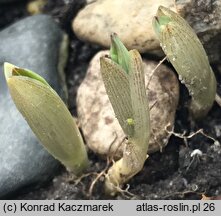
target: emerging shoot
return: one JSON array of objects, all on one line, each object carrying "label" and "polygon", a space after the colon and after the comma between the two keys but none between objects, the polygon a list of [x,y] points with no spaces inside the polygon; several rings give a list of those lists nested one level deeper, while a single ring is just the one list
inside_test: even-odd
[{"label": "emerging shoot", "polygon": [[101,68],[101,72],[105,87],[108,95],[116,116],[122,128],[128,139],[126,143],[122,158],[113,164],[113,165],[109,170],[106,177],[105,186],[106,192],[112,195],[116,193],[118,188],[141,170],[146,159],[149,141],[150,131],[150,122],[148,100],[146,94],[144,77],[143,64],[139,53],[135,50],[128,51],[116,34],[111,34],[111,42],[110,57],[102,57],[100,60]]},{"label": "emerging shoot", "polygon": [[179,76],[180,81],[187,87],[189,92],[192,97],[190,107],[190,111],[194,118],[201,118],[206,115],[211,108],[214,102],[216,93],[216,80],[213,72],[209,64],[208,58],[202,45],[194,31],[184,19],[174,12],[162,6],[161,5],[158,9],[157,13],[153,20],[153,27],[159,39],[161,46],[167,57],[176,70]]},{"label": "emerging shoot", "polygon": [[37,74],[29,70],[17,67],[9,63],[5,63],[4,66],[5,77],[13,100],[17,108],[23,116],[31,128],[48,152],[66,166],[67,169],[77,174],[79,174],[87,167],[88,163],[87,153],[80,133],[73,118],[64,103],[58,95],[50,86],[46,81],[46,80]]}]

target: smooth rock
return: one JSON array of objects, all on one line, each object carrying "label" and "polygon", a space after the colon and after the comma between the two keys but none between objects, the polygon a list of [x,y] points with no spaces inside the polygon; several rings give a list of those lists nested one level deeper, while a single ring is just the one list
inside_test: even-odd
[{"label": "smooth rock", "polygon": [[14,24],[0,32],[0,120],[0,197],[11,195],[26,186],[32,185],[44,182],[54,175],[59,166],[58,162],[44,150],[22,116],[17,110],[9,94],[3,71],[3,62],[7,61],[15,65],[33,70],[41,75],[51,84],[54,89],[63,94],[61,83],[59,79],[58,71],[61,72],[63,67],[61,61],[65,62],[60,56],[62,44],[64,49],[66,35],[61,31],[57,24],[53,21],[51,17],[44,15],[37,15],[22,20]]},{"label": "smooth rock", "polygon": [[214,62],[219,60],[221,56],[220,48],[221,50],[221,4],[220,0],[211,1],[211,0],[200,1],[192,0],[176,0],[176,8],[174,0],[120,0],[98,0],[89,4],[79,12],[73,21],[73,29],[76,35],[82,40],[98,44],[105,47],[109,47],[110,43],[110,33],[115,32],[118,34],[122,41],[128,49],[138,49],[141,53],[148,52],[154,54],[162,55],[162,51],[158,40],[152,28],[152,17],[156,14],[158,6],[162,5],[180,13],[189,23],[197,33],[205,48],[211,62]]},{"label": "smooth rock", "polygon": [[[93,151],[102,155],[110,154],[116,152],[116,156],[119,157],[122,153],[123,146],[121,144],[125,137],[124,133],[119,124],[115,116],[104,86],[100,72],[100,65],[99,61],[101,56],[108,54],[108,51],[101,51],[92,59],[85,78],[78,90],[77,96],[78,120],[87,144]],[[176,109],[179,97],[179,83],[173,71],[166,66],[162,65],[156,70],[148,86],[150,75],[155,68],[157,64],[156,62],[144,60],[145,79],[149,102],[151,125],[151,135],[148,153],[151,153],[162,149],[168,142],[170,136],[166,130],[172,131],[174,122]]]},{"label": "smooth rock", "polygon": [[110,35],[112,32],[116,32],[128,49],[136,49],[142,52],[151,51],[155,52],[159,52],[161,49],[152,28],[152,19],[156,12],[159,5],[163,5],[171,8],[174,4],[174,0],[128,0],[98,0],[93,3],[89,4],[79,12],[73,22],[73,29],[76,34],[80,39],[101,45],[109,48],[110,42]]}]

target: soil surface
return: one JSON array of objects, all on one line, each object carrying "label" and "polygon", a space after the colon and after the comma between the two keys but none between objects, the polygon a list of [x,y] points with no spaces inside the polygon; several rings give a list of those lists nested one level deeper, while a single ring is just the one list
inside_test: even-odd
[{"label": "soil surface", "polygon": [[[109,197],[105,195],[103,185],[104,178],[103,176],[95,181],[98,176],[107,166],[107,159],[102,159],[93,153],[89,151],[90,167],[85,173],[85,175],[77,179],[63,168],[57,176],[51,181],[44,185],[38,186],[31,186],[8,198],[11,199],[201,199],[203,194],[213,198],[221,195],[221,148],[219,144],[221,140],[221,109],[216,103],[208,115],[208,116],[199,122],[193,122],[188,116],[187,105],[188,97],[187,90],[181,84],[181,95],[179,105],[176,116],[175,129],[176,134],[172,135],[167,146],[162,152],[158,152],[150,155],[142,171],[132,179],[128,183],[122,191],[115,197]],[[70,36],[69,58],[66,70],[67,82],[69,94],[69,107],[72,114],[76,116],[76,105],[75,98],[77,89],[85,75],[88,64],[95,53],[104,48],[82,42],[75,36],[71,29],[71,21],[78,11],[85,4],[84,0],[49,0],[44,9],[43,13],[52,15],[62,28]],[[6,4],[0,7],[0,30],[19,19],[28,16],[26,9],[27,0],[21,3]],[[213,66],[217,76],[218,83],[221,83],[220,68],[218,64]],[[200,154],[190,155],[196,149],[200,149]],[[145,55],[145,58],[160,60],[152,56]],[[186,137],[182,135],[185,131]],[[193,133],[199,131],[194,136]],[[220,89],[217,90],[221,93]]]}]

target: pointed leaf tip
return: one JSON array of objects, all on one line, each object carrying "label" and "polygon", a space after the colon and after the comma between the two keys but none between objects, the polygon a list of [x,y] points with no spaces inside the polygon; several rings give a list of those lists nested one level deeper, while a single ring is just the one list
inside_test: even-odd
[{"label": "pointed leaf tip", "polygon": [[156,16],[153,21],[153,28],[157,35],[160,42],[162,48],[165,53],[173,66],[176,70],[182,83],[186,85],[192,98],[190,106],[190,111],[195,119],[200,118],[206,115],[211,108],[213,104],[215,98],[216,90],[216,79],[212,70],[211,69],[206,53],[201,43],[196,34],[189,24],[180,15],[169,9],[162,6],[161,5],[158,9]]},{"label": "pointed leaf tip", "polygon": [[116,63],[122,67],[127,74],[129,71],[129,64],[130,58],[129,53],[127,49],[121,41],[119,37],[118,37],[116,33],[112,33],[111,36],[111,43],[110,54],[110,58]]},{"label": "pointed leaf tip", "polygon": [[159,6],[156,16],[154,16],[152,23],[153,28],[158,37],[159,37],[159,35],[163,30],[166,26],[166,25],[172,21],[170,16],[168,16],[167,10],[168,9],[162,6]]},{"label": "pointed leaf tip", "polygon": [[4,62],[4,74],[7,81],[9,77],[10,78],[12,76],[12,72],[13,70],[16,66],[7,62]]},{"label": "pointed leaf tip", "polygon": [[29,70],[20,68],[8,63],[4,63],[4,71],[11,96],[18,110],[23,116],[32,130],[47,150],[51,154],[57,159],[61,161],[69,170],[74,171],[75,174],[79,174],[88,164],[87,153],[81,135],[75,122],[66,106],[58,95],[41,76]]},{"label": "pointed leaf tip", "polygon": [[30,78],[38,81],[48,86],[49,86],[49,85],[45,79],[36,73],[30,70],[21,68],[12,64],[11,64],[7,62],[5,62],[4,65],[4,72],[7,82],[9,78],[16,76],[18,76]]}]

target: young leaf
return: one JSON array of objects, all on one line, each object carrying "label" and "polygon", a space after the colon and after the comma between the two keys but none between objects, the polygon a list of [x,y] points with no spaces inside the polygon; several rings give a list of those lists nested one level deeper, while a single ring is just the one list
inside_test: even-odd
[{"label": "young leaf", "polygon": [[102,78],[108,95],[116,116],[124,132],[127,136],[131,135],[131,133],[133,133],[128,126],[127,121],[127,119],[132,118],[133,113],[131,103],[131,99],[129,85],[129,81],[127,75],[123,69],[117,64],[110,59],[106,57],[101,57],[100,61]]},{"label": "young leaf", "polygon": [[176,70],[182,83],[186,85],[192,98],[190,106],[190,110],[195,118],[200,118],[206,115],[212,106],[215,99],[216,91],[216,80],[213,72],[209,64],[208,58],[203,47],[196,34],[184,19],[174,12],[162,6],[158,8],[157,14],[153,21],[153,27],[160,41],[163,50],[172,64]]},{"label": "young leaf", "polygon": [[73,118],[65,105],[61,99],[57,94],[44,79],[32,71],[20,68],[8,63],[4,63],[4,68],[6,80],[13,100],[17,108],[26,120],[31,128],[43,145],[48,151],[51,154],[62,163],[70,170],[77,174],[79,173],[87,166],[88,162],[86,150],[80,133],[75,123]]},{"label": "young leaf", "polygon": [[144,151],[147,151],[149,142],[148,144],[150,129],[150,121],[149,110],[148,99],[146,95],[145,82],[143,66],[143,63],[140,55],[138,51],[136,50],[132,50],[131,49],[130,54],[131,59],[129,67],[129,75],[128,73],[130,87],[131,97],[131,102],[133,111],[134,131],[134,135],[133,139],[135,139],[137,143],[139,143],[140,147],[144,148]]},{"label": "young leaf", "polygon": [[120,40],[116,33],[112,33],[111,36],[111,40],[110,57],[111,59],[120,66],[121,66],[123,70],[127,73],[129,72],[129,53],[125,46],[124,45]]},{"label": "young leaf", "polygon": [[102,57],[100,60],[101,72],[105,87],[116,116],[128,139],[126,143],[123,155],[121,159],[114,163],[112,167],[108,171],[105,182],[106,192],[113,195],[117,192],[117,188],[127,181],[141,170],[146,159],[149,141],[150,129],[149,120],[150,122],[149,113],[149,107],[145,89],[143,65],[142,60],[138,52],[135,50],[128,52],[126,48],[115,34],[112,34],[111,38],[112,42],[110,54],[110,58],[106,57]]}]

